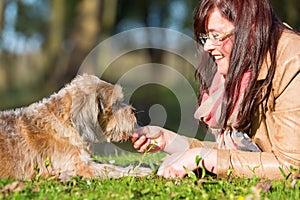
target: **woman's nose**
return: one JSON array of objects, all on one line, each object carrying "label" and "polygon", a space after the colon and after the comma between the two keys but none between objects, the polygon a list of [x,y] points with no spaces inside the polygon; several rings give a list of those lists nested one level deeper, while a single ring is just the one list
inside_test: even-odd
[{"label": "woman's nose", "polygon": [[207,39],[204,45],[204,50],[208,52],[212,52],[210,51],[214,50],[215,47],[212,43],[210,39]]}]

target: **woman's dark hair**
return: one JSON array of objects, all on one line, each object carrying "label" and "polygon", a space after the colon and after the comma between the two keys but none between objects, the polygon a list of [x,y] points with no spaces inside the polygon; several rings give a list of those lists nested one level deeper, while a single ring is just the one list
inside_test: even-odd
[{"label": "woman's dark hair", "polygon": [[[246,71],[251,71],[251,77],[248,85],[245,91],[244,98],[238,116],[238,120],[236,129],[241,130],[247,130],[250,126],[251,115],[268,96],[271,90],[272,82],[276,67],[276,53],[278,42],[283,30],[287,28],[276,16],[268,0],[202,0],[196,10],[194,18],[194,36],[197,40],[201,33],[206,33],[206,28],[207,18],[213,9],[217,8],[224,17],[234,24],[235,28],[234,33],[234,42],[231,54],[229,67],[225,82],[225,92],[222,104],[222,110],[221,121],[224,122],[224,128],[226,127],[228,119],[233,110],[235,104],[238,98],[238,93],[243,75]],[[207,87],[205,74],[207,74],[207,66],[215,70],[215,65],[211,62],[210,66],[200,65],[196,71],[196,75],[200,81],[200,98]],[[265,60],[268,53],[269,53],[271,61],[266,79],[262,83],[256,82],[262,65]]]}]

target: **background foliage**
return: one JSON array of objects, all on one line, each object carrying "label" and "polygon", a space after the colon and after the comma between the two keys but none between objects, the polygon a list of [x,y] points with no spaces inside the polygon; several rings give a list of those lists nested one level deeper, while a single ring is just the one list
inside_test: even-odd
[{"label": "background foliage", "polygon": [[[62,87],[76,75],[80,66],[88,54],[102,41],[114,35],[127,30],[140,27],[161,27],[176,30],[193,38],[193,12],[199,0],[142,0],[16,0],[0,0],[0,110],[8,109],[27,105],[48,96]],[[194,78],[194,68],[188,63],[177,56],[164,51],[152,49],[145,49],[131,52],[115,61],[113,66],[103,74],[101,78],[113,83],[117,81],[121,74],[138,65],[145,63],[158,63],[173,66],[188,80],[197,92],[197,83]],[[151,87],[147,86],[141,87],[133,97],[133,106],[137,108],[139,125],[146,125],[150,123],[149,114],[149,108],[154,104],[163,104],[167,110],[166,128],[176,131],[179,125],[178,103],[171,92],[166,88],[155,85]],[[300,3],[296,0],[271,0],[277,15],[296,29],[300,29]],[[152,74],[159,79],[169,79],[168,74],[160,73],[159,69],[154,67]]]},{"label": "background foliage", "polygon": [[[88,53],[99,43],[110,36],[129,29],[140,27],[163,27],[180,31],[192,37],[193,12],[198,2],[197,0],[187,0],[183,1],[177,0],[147,0],[143,1],[135,0],[88,0],[0,0],[0,105],[1,109],[10,108],[28,104],[58,89],[68,82],[76,75],[80,65]],[[282,20],[288,22],[293,28],[300,29],[300,6],[297,0],[270,0],[277,14]],[[150,50],[142,52],[151,62],[163,63],[167,52]],[[135,53],[124,62],[129,63],[141,54]],[[114,80],[112,71],[108,79]]]}]

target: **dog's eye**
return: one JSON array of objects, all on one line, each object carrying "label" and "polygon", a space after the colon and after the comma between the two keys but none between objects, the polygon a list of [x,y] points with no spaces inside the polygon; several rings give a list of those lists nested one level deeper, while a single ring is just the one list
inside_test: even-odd
[{"label": "dog's eye", "polygon": [[104,106],[103,101],[101,97],[102,96],[98,96],[98,101],[99,113],[103,113],[104,111]]},{"label": "dog's eye", "polygon": [[105,102],[102,95],[100,94],[102,93],[98,94],[96,102],[97,101],[98,101],[99,113],[104,114],[105,106]]},{"label": "dog's eye", "polygon": [[102,102],[103,101],[99,101],[99,113],[103,113],[104,111],[104,106]]}]

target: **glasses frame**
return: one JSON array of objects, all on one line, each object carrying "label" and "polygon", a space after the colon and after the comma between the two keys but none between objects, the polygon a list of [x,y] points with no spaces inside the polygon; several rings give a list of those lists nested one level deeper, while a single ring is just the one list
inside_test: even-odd
[{"label": "glasses frame", "polygon": [[200,34],[199,38],[199,42],[203,45],[208,41],[206,40],[210,40],[213,45],[221,45],[222,42],[226,39],[233,35],[234,31],[232,29],[231,31],[225,32],[217,36],[211,35],[209,34],[211,33],[204,34]]}]

